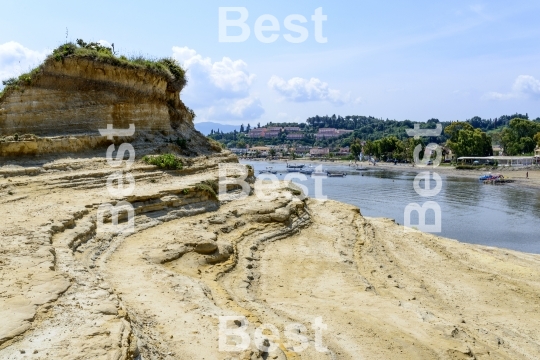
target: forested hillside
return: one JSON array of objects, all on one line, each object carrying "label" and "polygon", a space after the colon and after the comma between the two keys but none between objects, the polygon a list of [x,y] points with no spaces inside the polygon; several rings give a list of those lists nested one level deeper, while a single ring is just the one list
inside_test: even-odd
[{"label": "forested hillside", "polygon": [[[334,115],[330,116],[322,116],[318,115],[307,119],[305,123],[268,123],[265,127],[299,127],[305,136],[300,140],[288,140],[285,133],[275,138],[250,138],[246,136],[250,127],[241,126],[241,131],[235,131],[228,133],[214,132],[210,137],[225,144],[229,147],[244,147],[248,145],[270,145],[291,144],[327,147],[338,147],[349,146],[354,139],[359,139],[365,141],[373,141],[389,137],[395,137],[402,141],[408,138],[406,130],[414,128],[414,124],[419,124],[421,129],[434,128],[440,123],[444,129],[453,122],[441,122],[437,119],[430,119],[425,122],[406,120],[401,121],[356,115],[343,117]],[[512,118],[529,119],[528,114],[517,114],[511,115],[505,115],[491,119],[484,119],[477,116],[463,121],[475,128],[493,135],[493,142],[499,144],[503,142],[501,136],[502,130],[508,127]],[[330,128],[354,130],[352,134],[333,139],[326,139],[316,140],[315,135],[320,128]],[[442,135],[423,140],[428,142],[445,143],[450,137],[443,131]],[[533,121],[540,124],[540,117]]]}]

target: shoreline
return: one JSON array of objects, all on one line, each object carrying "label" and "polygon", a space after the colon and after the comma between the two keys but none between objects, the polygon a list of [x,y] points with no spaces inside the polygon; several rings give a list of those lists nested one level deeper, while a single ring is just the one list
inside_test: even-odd
[{"label": "shoreline", "polygon": [[[407,171],[412,172],[433,171],[450,176],[479,179],[477,178],[486,173],[502,173],[506,178],[514,180],[514,183],[503,184],[506,186],[514,186],[524,187],[537,190],[540,190],[540,167],[524,169],[516,168],[507,168],[487,169],[483,168],[472,170],[459,170],[452,166],[424,167],[412,167],[411,164],[401,164],[395,165],[392,163],[379,163],[375,166],[371,165],[366,161],[361,162],[357,162],[356,165],[375,170],[382,169],[390,171]],[[244,159],[238,158],[242,162],[248,162],[252,161],[284,164],[288,162],[294,164],[313,164],[322,165],[326,167],[339,166],[349,166],[349,162],[343,160],[327,161],[305,159],[299,160],[268,160]],[[525,176],[528,171],[528,178]]]},{"label": "shoreline", "polygon": [[[140,211],[134,232],[128,236],[97,235],[97,206],[112,199],[104,190],[106,175],[115,171],[101,158],[55,162],[57,171],[10,179],[0,177],[0,186],[8,192],[9,200],[0,204],[5,215],[2,265],[0,269],[0,298],[8,312],[25,315],[7,317],[0,332],[0,358],[20,358],[22,354],[48,353],[48,358],[67,359],[75,352],[102,358],[128,354],[141,354],[145,359],[153,356],[219,359],[233,357],[219,350],[220,316],[238,316],[250,320],[245,332],[253,339],[259,324],[274,324],[280,331],[293,322],[308,327],[312,319],[320,318],[327,327],[323,334],[324,345],[341,359],[357,359],[359,354],[369,359],[394,358],[398,354],[401,359],[470,358],[471,352],[479,359],[491,357],[531,360],[540,348],[540,339],[535,336],[540,314],[536,310],[540,303],[540,254],[464,242],[414,230],[405,232],[402,226],[389,219],[363,216],[359,207],[338,200],[292,199],[288,186],[277,190],[264,202],[253,194],[243,199],[221,203],[196,186],[219,178],[218,163],[237,159],[227,153],[199,158],[190,166],[198,171],[183,174],[139,166],[132,167],[138,186],[131,199]],[[319,353],[312,345],[292,358],[284,344],[271,355],[275,359],[328,360],[328,354]],[[233,356],[245,359],[262,359],[250,348]],[[305,331],[303,335],[313,344],[317,334]]]}]

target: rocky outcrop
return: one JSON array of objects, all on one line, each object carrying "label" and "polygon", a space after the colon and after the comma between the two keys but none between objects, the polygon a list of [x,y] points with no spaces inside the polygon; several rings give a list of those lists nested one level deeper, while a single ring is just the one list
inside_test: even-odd
[{"label": "rocky outcrop", "polygon": [[[317,359],[501,359],[534,359],[540,351],[540,340],[537,334],[540,285],[540,256],[461,243],[414,231],[407,231],[390,220],[365,218],[356,207],[335,202],[293,198],[296,191],[287,184],[266,194],[265,202],[252,195],[244,199],[220,203],[199,184],[214,182],[218,175],[217,164],[236,160],[225,153],[195,158],[186,171],[165,172],[139,162],[131,169],[137,184],[134,194],[124,198],[111,197],[104,188],[107,176],[114,170],[106,167],[102,158],[57,160],[40,168],[34,176],[22,174],[0,177],[0,209],[3,215],[0,257],[0,359],[75,359]],[[135,233],[115,236],[96,232],[96,211],[99,204],[121,200],[131,201],[136,213]],[[235,352],[219,351],[219,316],[243,316],[249,323],[245,330],[252,340],[247,349]],[[278,347],[269,353],[258,349],[253,340],[260,324],[273,324],[279,332]],[[309,346],[300,353],[284,334],[291,323],[302,324]],[[322,347],[315,348],[317,335],[312,325],[318,316],[327,327],[322,333]]]},{"label": "rocky outcrop", "polygon": [[108,123],[117,128],[125,128],[134,123],[136,130],[170,132],[184,123],[192,125],[192,115],[180,100],[178,89],[172,86],[166,77],[144,69],[133,69],[109,64],[86,58],[67,57],[60,60],[49,58],[42,66],[30,85],[21,85],[6,92],[0,100],[0,135],[25,134],[34,134],[40,136],[55,136],[73,134],[99,135],[98,129],[105,129]]}]

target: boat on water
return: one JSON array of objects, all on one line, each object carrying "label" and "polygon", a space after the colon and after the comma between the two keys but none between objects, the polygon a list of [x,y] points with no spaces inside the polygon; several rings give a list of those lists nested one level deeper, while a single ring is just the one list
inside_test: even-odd
[{"label": "boat on water", "polygon": [[491,180],[504,179],[504,176],[500,174],[494,174],[488,173],[479,177],[479,180],[482,181]]},{"label": "boat on water", "polygon": [[328,172],[319,170],[316,170],[311,173],[312,176],[327,176],[328,174]]},{"label": "boat on water", "polygon": [[266,169],[265,170],[261,170],[260,169],[259,174],[277,174],[277,171],[273,170],[273,167],[266,167]]},{"label": "boat on water", "polygon": [[360,171],[365,171],[369,170],[369,168],[361,166],[361,167],[356,168],[353,170]]},{"label": "boat on water", "polygon": [[299,172],[306,175],[310,175],[315,171],[313,166],[305,166],[301,169],[297,171]]},{"label": "boat on water", "polygon": [[479,178],[480,182],[481,181],[485,184],[489,184],[496,185],[510,183],[514,182],[515,181],[507,178],[506,178],[501,174],[488,175],[490,176],[484,175]]},{"label": "boat on water", "polygon": [[287,169],[301,169],[306,166],[303,164],[296,165],[292,165],[287,163]]},{"label": "boat on water", "polygon": [[338,173],[328,172],[327,175],[329,177],[345,177],[346,175],[346,173]]},{"label": "boat on water", "polygon": [[286,168],[288,172],[301,172],[301,171],[305,166],[304,164],[294,165],[288,164],[287,162]]}]

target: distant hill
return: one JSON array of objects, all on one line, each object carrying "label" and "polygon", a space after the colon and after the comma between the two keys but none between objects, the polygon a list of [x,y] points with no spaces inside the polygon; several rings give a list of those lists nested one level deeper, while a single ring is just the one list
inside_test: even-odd
[{"label": "distant hill", "polygon": [[[393,136],[403,141],[409,138],[406,130],[411,129],[417,124],[423,129],[433,129],[440,124],[443,129],[451,124],[450,120],[441,122],[437,119],[430,119],[425,122],[406,120],[401,121],[357,115],[343,117],[334,115],[330,116],[313,116],[301,123],[277,123],[271,122],[262,127],[299,127],[301,133],[305,136],[301,139],[289,140],[284,132],[278,136],[269,138],[248,138],[245,132],[235,134],[222,128],[223,133],[215,134],[210,137],[230,147],[250,145],[273,145],[292,144],[308,146],[333,147],[342,147],[349,146],[354,138],[373,141],[387,137]],[[483,119],[477,116],[464,120],[475,128],[498,135],[503,128],[507,127],[511,119],[516,118],[529,119],[528,114],[517,114],[511,115],[504,115],[497,118]],[[342,136],[337,138],[317,139],[315,135],[321,128],[331,128],[353,130],[352,134]],[[447,135],[443,132],[438,136],[424,139],[425,141],[441,144],[447,140]],[[501,140],[495,135],[492,140],[498,144]],[[533,120],[540,122],[540,118]]]},{"label": "distant hill", "polygon": [[240,125],[229,125],[212,122],[199,122],[201,123],[196,123],[194,124],[196,129],[204,135],[209,135],[212,129],[215,131],[219,130],[225,133],[233,132],[235,130],[239,131],[240,127]]}]

